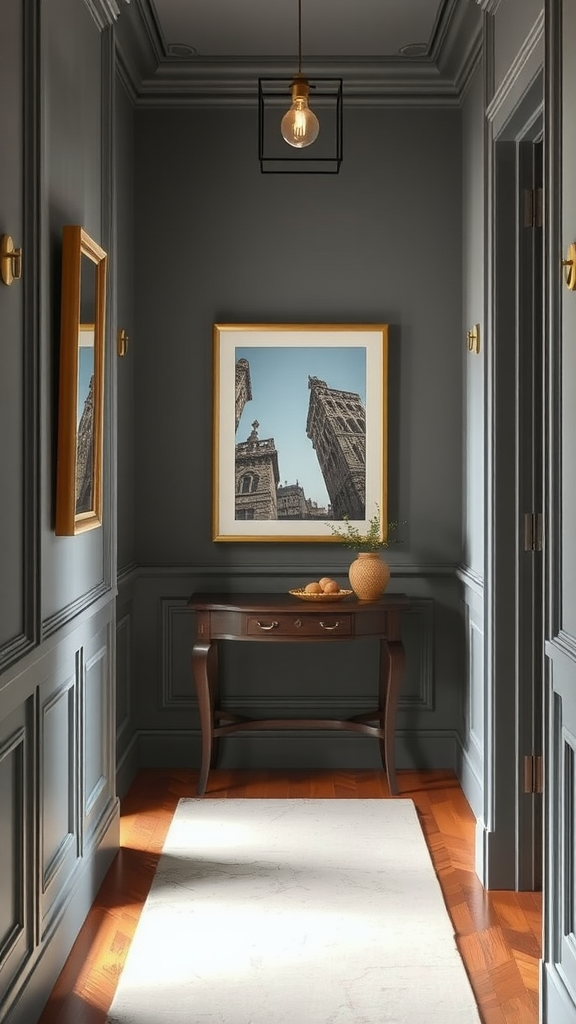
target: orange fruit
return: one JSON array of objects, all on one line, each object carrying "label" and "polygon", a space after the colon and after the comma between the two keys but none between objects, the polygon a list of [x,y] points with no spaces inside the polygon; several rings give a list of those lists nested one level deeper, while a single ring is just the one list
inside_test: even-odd
[{"label": "orange fruit", "polygon": [[323,591],[326,591],[327,586],[334,584],[336,582],[332,578],[328,577],[323,577],[319,582],[321,587]]},{"label": "orange fruit", "polygon": [[328,580],[324,585],[323,592],[329,594],[334,594],[340,592],[340,586],[336,581],[332,580]]},{"label": "orange fruit", "polygon": [[322,593],[322,588],[318,582],[310,582],[305,586],[304,591],[306,593],[313,594],[317,594]]}]

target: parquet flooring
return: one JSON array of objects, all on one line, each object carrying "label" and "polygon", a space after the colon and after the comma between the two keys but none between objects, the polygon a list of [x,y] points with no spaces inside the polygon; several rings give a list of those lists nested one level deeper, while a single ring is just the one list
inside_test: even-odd
[{"label": "parquet flooring", "polygon": [[[541,893],[485,892],[474,871],[474,818],[455,777],[449,772],[399,772],[400,797],[410,797],[417,807],[458,942],[484,1024],[538,1024],[538,965],[541,952]],[[121,848],[110,869],[40,1019],[39,1024],[104,1024],[177,801],[182,797],[195,795],[195,775],[189,771],[141,771],[122,804]],[[383,772],[279,773],[215,771],[211,772],[208,795],[212,798],[390,798]]]}]

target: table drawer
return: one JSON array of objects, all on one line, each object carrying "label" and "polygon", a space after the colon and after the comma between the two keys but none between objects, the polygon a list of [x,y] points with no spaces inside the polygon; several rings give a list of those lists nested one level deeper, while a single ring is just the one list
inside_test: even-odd
[{"label": "table drawer", "polygon": [[269,638],[310,637],[324,638],[353,635],[353,616],[348,613],[342,613],[332,610],[323,612],[317,611],[311,614],[285,613],[265,613],[247,617],[246,632],[248,636],[269,637]]}]

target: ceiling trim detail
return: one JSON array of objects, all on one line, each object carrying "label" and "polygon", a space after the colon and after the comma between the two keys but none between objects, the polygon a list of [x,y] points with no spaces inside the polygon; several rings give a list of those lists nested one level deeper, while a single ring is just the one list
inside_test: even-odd
[{"label": "ceiling trim detail", "polygon": [[499,6],[500,6],[501,0],[475,0],[476,3],[484,10],[491,14],[495,14]]},{"label": "ceiling trim detail", "polygon": [[[247,107],[257,106],[258,77],[290,76],[293,71],[293,59],[274,61],[248,58],[231,60],[198,57],[191,61],[168,55],[161,29],[149,0],[133,0],[129,7],[124,7],[115,29],[118,64],[122,81],[134,103],[140,107]],[[308,61],[306,69],[309,77],[342,77],[344,81],[344,101],[347,106],[459,106],[462,91],[477,61],[482,42],[482,14],[478,5],[495,1],[446,0],[434,32],[430,56],[408,60],[396,57],[357,59],[333,57]],[[85,0],[90,3],[116,4],[116,0]]]},{"label": "ceiling trim detail", "polygon": [[[84,1],[94,20],[101,31],[114,24],[120,13],[120,9],[116,0],[84,0]],[[129,4],[130,0],[126,0]]]}]

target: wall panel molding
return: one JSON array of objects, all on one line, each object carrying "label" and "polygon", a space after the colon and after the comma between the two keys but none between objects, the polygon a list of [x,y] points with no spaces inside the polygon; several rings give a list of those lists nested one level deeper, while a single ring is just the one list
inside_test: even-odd
[{"label": "wall panel molding", "polygon": [[21,344],[23,348],[22,361],[23,368],[22,421],[23,479],[23,542],[20,562],[23,592],[23,617],[20,631],[0,645],[0,672],[27,654],[39,641],[40,574],[39,555],[39,462],[40,440],[39,422],[40,268],[40,186],[42,168],[39,158],[41,150],[41,120],[39,114],[41,99],[40,16],[38,5],[19,2],[23,24],[23,51],[21,55],[23,99],[23,193],[22,197],[23,215],[13,229],[21,232],[21,240],[15,238],[15,245],[22,244],[24,256],[23,279],[19,286],[23,291]]},{"label": "wall panel molding", "polygon": [[[38,717],[40,784],[38,812],[39,816],[41,888],[43,906],[42,915],[45,930],[49,927],[51,912],[61,899],[80,854],[79,811],[78,803],[79,781],[79,753],[78,744],[79,706],[78,699],[81,664],[78,654],[74,659],[74,670],[59,680],[47,680],[41,689]],[[60,836],[54,833],[55,825],[61,825]]]},{"label": "wall panel molding", "polygon": [[3,830],[12,839],[13,864],[3,863],[2,868],[4,873],[14,870],[13,887],[13,905],[11,918],[4,918],[4,911],[9,909],[9,901],[3,902],[0,914],[0,962],[3,968],[7,965],[10,973],[9,959],[18,956],[18,947],[25,938],[26,924],[26,911],[27,859],[25,851],[26,821],[25,764],[25,752],[26,730],[23,726],[10,733],[0,745],[0,780],[11,783],[7,792],[3,793],[3,798],[8,797],[12,817],[3,818]]},{"label": "wall panel molding", "polygon": [[107,583],[101,582],[92,589],[73,601],[63,608],[58,610],[55,614],[45,619],[42,625],[42,638],[47,639],[60,630],[69,622],[87,610],[98,601],[107,595],[113,598],[115,594]]},{"label": "wall panel molding", "polygon": [[484,577],[467,565],[463,564],[457,568],[456,573],[457,577],[466,587],[482,598],[484,591]]},{"label": "wall panel molding", "polygon": [[117,742],[126,733],[131,719],[132,702],[131,697],[133,681],[133,667],[132,648],[133,642],[132,623],[133,619],[131,604],[127,611],[118,617],[116,623],[116,736]]},{"label": "wall panel molding", "polygon": [[[412,598],[410,606],[404,613],[405,633],[411,633],[405,639],[407,654],[407,680],[400,697],[399,708],[432,712],[434,705],[434,628],[433,599]],[[175,675],[174,666],[182,652],[182,644],[188,652],[194,642],[193,613],[182,598],[164,597],[159,599],[161,627],[160,632],[161,664],[161,710],[191,710],[197,707],[190,667],[185,695],[174,690]],[[337,695],[328,699],[311,693],[299,699],[277,693],[264,699],[237,693],[229,706],[249,708],[268,706],[276,708],[301,708],[303,717],[312,717],[311,709],[315,707],[326,709],[342,706],[349,709],[351,715],[374,707],[377,679],[367,693],[350,698]],[[411,667],[410,658],[411,653],[415,663]]]},{"label": "wall panel molding", "polygon": [[567,658],[572,661],[576,661],[576,637],[564,630],[560,630],[557,635],[550,640],[546,642],[546,654],[553,659],[555,653]]},{"label": "wall panel molding", "polygon": [[[82,717],[84,722],[84,748],[82,761],[84,765],[83,808],[84,821],[90,817],[99,798],[107,787],[107,781],[109,777],[109,761],[108,752],[110,744],[110,738],[107,731],[109,694],[107,685],[108,675],[107,663],[108,659],[108,647],[104,645],[97,649],[93,655],[85,660],[84,669],[82,675],[82,702],[84,713]],[[94,725],[93,718],[88,707],[88,691],[91,685],[100,687],[100,698],[97,704],[101,716],[99,729],[96,734],[98,738],[99,770],[100,774],[94,778],[92,786],[89,790],[85,773],[86,751],[86,733],[89,722],[92,729]],[[91,676],[92,672],[97,677],[95,685],[91,683]]]},{"label": "wall panel molding", "polygon": [[[350,560],[345,563],[330,561],[330,553],[326,552],[318,561],[291,562],[287,564],[254,561],[247,564],[224,565],[212,564],[160,564],[148,565],[144,563],[130,567],[130,573],[136,573],[137,579],[153,579],[157,578],[176,579],[189,578],[193,589],[199,581],[213,581],[226,580],[229,590],[232,581],[234,591],[238,592],[245,581],[251,581],[251,589],[256,590],[258,579],[291,579],[299,575],[313,578],[316,572],[322,573],[329,572],[338,576],[347,575]],[[391,570],[391,591],[397,579],[427,579],[444,578],[451,579],[457,577],[461,567],[458,563],[407,563],[395,562],[385,555]]]}]

